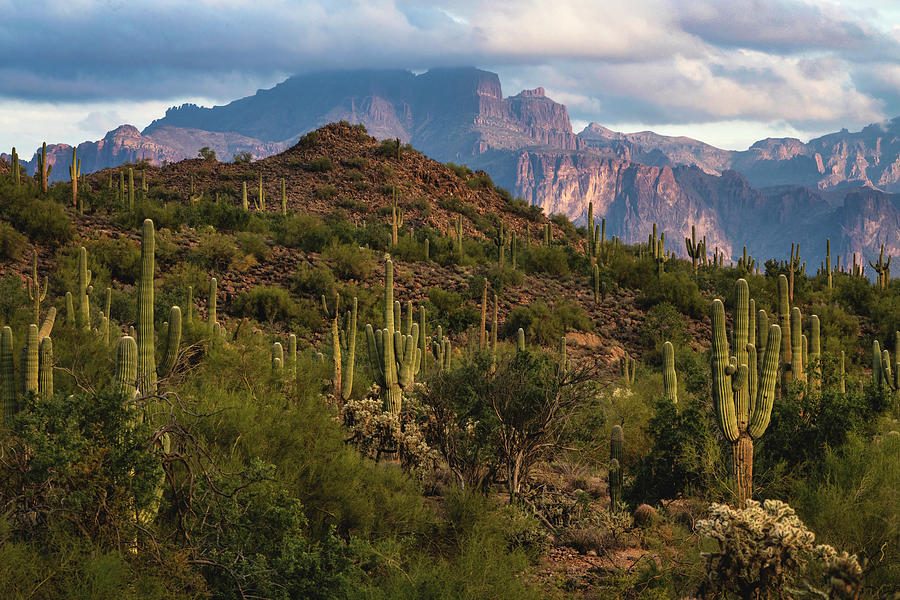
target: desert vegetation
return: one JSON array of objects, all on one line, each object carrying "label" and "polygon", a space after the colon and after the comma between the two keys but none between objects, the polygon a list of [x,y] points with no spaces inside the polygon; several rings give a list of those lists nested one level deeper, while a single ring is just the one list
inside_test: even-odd
[{"label": "desert vegetation", "polygon": [[819,269],[805,263],[798,246],[788,257],[753,257],[746,248],[735,264],[692,233],[677,256],[654,225],[645,243],[626,245],[587,209],[584,227],[558,216],[551,220],[466,166],[436,164],[399,140],[375,141],[362,127],[339,122],[308,134],[284,154],[253,162],[249,156],[221,163],[212,151],[164,168],[141,164],[88,174],[73,168],[69,182],[48,184],[45,161],[34,174],[0,161],[0,505],[0,586],[9,598],[887,598],[900,592],[900,280],[890,277],[890,255],[868,264],[832,255],[824,238]]}]

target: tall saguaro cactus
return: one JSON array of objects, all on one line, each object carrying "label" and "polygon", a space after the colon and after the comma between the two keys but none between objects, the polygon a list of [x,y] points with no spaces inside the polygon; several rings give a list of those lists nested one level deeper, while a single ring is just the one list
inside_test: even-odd
[{"label": "tall saguaro cactus", "polygon": [[40,305],[46,298],[48,286],[48,281],[46,275],[43,287],[40,284],[37,267],[37,250],[33,249],[32,274],[26,281],[27,285],[27,291],[29,299],[34,304],[34,317],[33,321],[35,324],[40,323]]},{"label": "tall saguaro cactus", "polygon": [[405,335],[395,327],[395,312],[400,313],[399,301],[395,304],[393,297],[393,263],[389,258],[385,265],[385,329],[374,330],[371,324],[366,324],[366,333],[371,364],[375,381],[383,389],[384,409],[394,415],[399,414],[402,407],[402,392],[412,388],[421,363],[421,351],[418,346],[418,323],[411,323],[409,334]]},{"label": "tall saguaro cactus", "polygon": [[91,285],[92,273],[87,267],[87,253],[86,248],[82,246],[79,250],[78,285],[78,294],[76,314],[76,325],[85,330],[90,330],[90,304],[89,295],[93,289]]},{"label": "tall saguaro cactus", "polygon": [[155,230],[152,220],[144,219],[142,231],[140,277],[138,281],[138,321],[136,330],[138,351],[138,364],[137,368],[138,386],[143,395],[155,394],[157,387],[157,377],[164,377],[170,373],[176,360],[181,338],[181,312],[178,306],[171,307],[170,311],[166,350],[161,362],[157,365],[155,353],[154,298],[155,248]]},{"label": "tall saguaro cactus", "polygon": [[874,264],[869,260],[869,264],[876,272],[878,274],[877,285],[881,290],[885,289],[890,278],[890,264],[892,257],[889,255],[886,262],[884,259],[884,244],[881,244],[881,247],[878,262]]},{"label": "tall saguaro cactus", "polygon": [[[322,297],[324,311],[332,320],[331,333],[334,365],[333,392],[335,399],[347,400],[351,397],[355,364],[357,333],[357,319],[358,301],[356,297],[353,298],[351,310],[347,311],[345,319],[345,331],[341,332],[340,321],[340,296],[338,295],[335,300],[333,310],[329,312],[325,296]],[[346,356],[346,361],[342,355],[342,351]]]},{"label": "tall saguaro cactus", "polygon": [[77,149],[73,146],[72,157],[72,164],[69,170],[72,187],[72,202],[74,208],[80,209],[78,202],[78,179],[81,173],[81,161],[77,157]]},{"label": "tall saguaro cactus", "polygon": [[745,279],[739,279],[736,284],[737,300],[732,337],[735,355],[731,355],[727,336],[724,306],[720,299],[713,300],[711,308],[712,334],[711,366],[713,386],[713,399],[719,428],[732,446],[732,472],[739,502],[742,506],[752,495],[753,440],[759,438],[766,430],[771,414],[778,368],[778,352],[781,340],[781,330],[776,324],[769,327],[762,369],[758,372],[756,347],[748,343],[749,313],[749,288]]},{"label": "tall saguaro cactus", "polygon": [[677,376],[675,368],[674,348],[671,342],[667,341],[663,345],[663,371],[664,397],[674,403],[677,403]]},{"label": "tall saguaro cactus", "polygon": [[780,274],[778,284],[778,317],[782,333],[781,342],[781,359],[783,370],[782,378],[783,385],[787,385],[793,380],[792,367],[792,347],[790,298],[789,285],[786,275]]},{"label": "tall saguaro cactus", "polygon": [[37,173],[40,183],[42,192],[47,193],[48,189],[48,179],[51,171],[51,167],[47,161],[47,146],[46,142],[43,142],[41,152],[38,158]]},{"label": "tall saguaro cactus", "polygon": [[705,239],[698,242],[696,239],[695,225],[692,225],[691,230],[691,238],[685,237],[685,244],[688,255],[691,258],[692,266],[695,276],[698,274],[699,263],[701,262],[701,256],[704,260],[706,255]]}]

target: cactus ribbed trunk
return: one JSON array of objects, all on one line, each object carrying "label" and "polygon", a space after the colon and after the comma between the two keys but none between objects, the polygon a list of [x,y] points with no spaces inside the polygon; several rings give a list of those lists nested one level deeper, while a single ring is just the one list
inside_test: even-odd
[{"label": "cactus ribbed trunk", "polygon": [[2,413],[3,423],[8,426],[12,417],[18,410],[17,392],[15,383],[14,362],[14,347],[12,329],[8,326],[4,326],[0,332],[0,401],[2,401]]},{"label": "cactus ribbed trunk", "polygon": [[150,219],[146,219],[143,224],[142,235],[140,276],[138,282],[138,320],[136,329],[138,352],[138,366],[137,370],[138,386],[142,394],[146,395],[155,393],[156,387],[156,373],[154,329],[154,291],[153,280],[155,268],[155,231],[153,223]]},{"label": "cactus ribbed trunk", "polygon": [[742,432],[737,441],[732,444],[732,471],[735,487],[735,492],[738,498],[739,506],[744,507],[746,500],[752,497],[753,450],[753,441],[747,432]]}]

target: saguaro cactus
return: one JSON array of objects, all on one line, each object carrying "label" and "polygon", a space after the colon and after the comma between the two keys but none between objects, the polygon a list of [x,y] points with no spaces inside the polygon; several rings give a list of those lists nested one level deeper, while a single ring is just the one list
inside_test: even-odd
[{"label": "saguaro cactus", "polygon": [[624,447],[624,436],[622,428],[620,425],[614,425],[611,431],[610,438],[610,459],[613,460],[613,459],[617,460],[621,463],[623,459]]},{"label": "saguaro cactus", "polygon": [[18,411],[17,389],[15,380],[14,361],[14,347],[12,329],[8,326],[4,326],[0,332],[0,401],[2,401],[2,415],[4,424],[8,425],[12,416]]},{"label": "saguaro cactus", "polygon": [[789,284],[785,274],[779,275],[778,290],[778,317],[782,333],[781,340],[781,359],[783,371],[782,377],[783,385],[789,384],[793,379],[793,375],[791,370],[792,364],[791,308],[790,303]]},{"label": "saguaro cactus", "polygon": [[90,330],[90,305],[89,294],[91,294],[93,289],[91,285],[92,273],[87,267],[87,253],[86,248],[82,246],[79,250],[78,283],[78,296],[76,318],[76,325],[85,330]]},{"label": "saguaro cactus", "polygon": [[34,324],[40,323],[40,303],[46,299],[48,285],[46,275],[43,287],[40,284],[37,267],[37,251],[33,248],[32,275],[26,280],[27,286],[27,292],[30,300],[34,305]]},{"label": "saguaro cactus", "polygon": [[72,163],[70,166],[69,171],[72,187],[72,199],[73,207],[80,209],[78,202],[78,179],[81,174],[81,161],[77,157],[77,149],[73,146],[72,157]]},{"label": "saguaro cactus", "polygon": [[116,357],[116,369],[113,381],[113,389],[127,401],[131,400],[136,391],[138,351],[137,345],[134,338],[129,336],[122,336],[117,344]]},{"label": "saguaro cactus", "polygon": [[623,475],[620,463],[617,459],[613,458],[609,464],[608,483],[610,499],[610,511],[616,511],[618,506],[621,502],[622,498]]},{"label": "saguaro cactus", "polygon": [[732,337],[735,355],[731,355],[726,334],[724,304],[718,299],[713,300],[711,308],[712,334],[711,366],[713,385],[713,398],[718,424],[723,434],[732,446],[732,472],[739,501],[742,506],[752,495],[753,440],[759,438],[768,426],[773,400],[778,367],[778,350],[781,339],[781,330],[776,324],[769,327],[762,369],[757,377],[757,348],[748,343],[749,313],[749,288],[745,279],[739,279],[736,283],[737,300]]},{"label": "saguaro cactus", "polygon": [[830,239],[826,239],[826,259],[825,268],[827,275],[827,290],[830,292],[833,288],[833,275],[831,259],[830,243]]},{"label": "saguaro cactus", "polygon": [[874,264],[870,261],[868,261],[870,266],[878,273],[877,285],[881,290],[885,289],[890,278],[890,263],[892,258],[889,254],[887,261],[884,261],[884,244],[881,244],[881,247],[878,262]]},{"label": "saguaro cactus", "polygon": [[11,156],[11,162],[12,172],[16,185],[19,185],[21,178],[20,166],[19,162],[19,158],[15,148],[13,146]]},{"label": "saguaro cactus", "polygon": [[664,397],[674,403],[677,403],[677,376],[675,368],[674,352],[674,348],[670,341],[666,341],[663,345],[663,371]]},{"label": "saguaro cactus", "polygon": [[691,259],[694,274],[697,275],[701,258],[705,259],[706,251],[705,240],[696,241],[695,226],[692,224],[691,231],[691,238],[685,238],[685,244],[688,255]]},{"label": "saguaro cactus", "polygon": [[47,146],[46,142],[43,142],[41,152],[38,156],[37,175],[40,182],[42,192],[47,193],[48,189],[48,179],[51,171],[51,167],[47,161]]},{"label": "saguaro cactus", "polygon": [[[353,377],[355,365],[356,344],[357,338],[357,319],[358,299],[354,297],[352,303],[352,308],[347,312],[345,318],[346,328],[342,333],[340,325],[340,295],[335,298],[334,310],[329,312],[325,296],[322,297],[324,311],[332,320],[332,345],[334,365],[333,388],[333,394],[336,399],[341,398],[345,401],[349,399],[352,393]],[[342,350],[346,357],[346,361],[342,357]],[[342,364],[346,362],[346,366]]]},{"label": "saguaro cactus", "polygon": [[626,355],[621,358],[619,362],[620,366],[620,373],[623,378],[628,389],[633,385],[635,378],[635,360]]},{"label": "saguaro cactus", "polygon": [[155,353],[154,300],[155,246],[155,230],[152,220],[144,219],[142,231],[140,277],[138,281],[138,321],[136,330],[138,351],[138,386],[142,394],[147,395],[156,393],[158,377],[168,376],[176,361],[181,337],[181,312],[179,306],[172,306],[170,310],[166,349],[162,360],[157,367]]},{"label": "saguaro cactus", "polygon": [[[409,336],[395,329],[395,305],[393,298],[393,263],[389,258],[385,265],[385,328],[375,331],[370,323],[366,325],[366,333],[373,375],[376,382],[382,388],[385,410],[397,416],[402,408],[402,390],[413,388],[415,375],[418,373],[421,362],[421,352],[417,345],[418,337],[418,323],[411,324]],[[396,313],[400,313],[398,301],[396,305]]]}]

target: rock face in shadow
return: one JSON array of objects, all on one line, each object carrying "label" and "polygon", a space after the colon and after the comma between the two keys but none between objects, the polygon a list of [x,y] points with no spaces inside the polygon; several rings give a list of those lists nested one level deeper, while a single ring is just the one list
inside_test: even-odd
[{"label": "rock face in shadow", "polygon": [[[307,132],[339,119],[362,124],[378,139],[399,138],[439,161],[451,161],[487,171],[496,183],[548,212],[561,213],[582,224],[592,201],[596,218],[607,217],[607,232],[630,243],[644,241],[655,222],[667,233],[667,248],[684,255],[683,239],[694,225],[699,236],[706,236],[710,252],[717,247],[729,257],[737,257],[745,244],[753,255],[786,256],[793,241],[813,251],[830,235],[834,253],[862,252],[870,259],[883,241],[891,252],[899,253],[896,192],[900,193],[900,118],[855,132],[843,131],[805,142],[792,138],[764,139],[744,151],[726,151],[687,137],[662,136],[653,132],[618,133],[593,122],[575,135],[565,106],[550,99],[541,87],[504,98],[498,75],[472,67],[432,69],[419,75],[403,70],[372,70],[316,73],[294,76],[274,87],[221,106],[204,108],[189,104],[172,108],[142,131],[126,124],[108,133],[101,141],[80,143],[77,150],[85,172],[146,159],[156,164],[194,158],[201,147],[210,146],[222,161],[244,151],[259,159],[285,150]],[[50,144],[48,150],[53,180],[67,180],[72,147]],[[25,164],[32,173],[37,163],[34,158]]]}]

